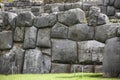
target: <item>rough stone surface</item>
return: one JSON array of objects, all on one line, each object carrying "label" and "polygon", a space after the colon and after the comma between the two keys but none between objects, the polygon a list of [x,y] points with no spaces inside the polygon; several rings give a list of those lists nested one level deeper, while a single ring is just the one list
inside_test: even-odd
[{"label": "rough stone surface", "polygon": [[96,27],[95,38],[97,41],[104,42],[108,39],[115,37],[117,34],[116,35],[117,29],[118,28],[120,24],[116,23],[112,23],[114,24],[107,24],[99,26]]},{"label": "rough stone surface", "polygon": [[47,28],[43,29],[39,29],[37,37],[37,46],[41,47],[45,48],[43,47],[49,47],[47,48],[51,47],[50,34],[50,29],[49,28],[45,29]]},{"label": "rough stone surface", "polygon": [[11,74],[18,73],[22,73],[22,67],[23,63],[24,51],[23,49],[16,45],[8,52],[9,51],[5,52],[3,53],[5,54],[1,54],[0,57],[0,65],[1,63],[0,68],[0,74]]},{"label": "rough stone surface", "polygon": [[23,12],[19,14],[16,18],[16,26],[21,27],[31,27],[32,26],[34,17],[35,17],[32,12]]},{"label": "rough stone surface", "polygon": [[115,8],[111,6],[108,6],[107,9],[107,15],[110,16],[114,16],[115,14]]},{"label": "rough stone surface", "polygon": [[77,47],[76,42],[68,40],[52,40],[52,61],[56,61],[63,62],[73,63],[74,61],[74,64],[77,60]]},{"label": "rough stone surface", "polygon": [[69,73],[70,71],[70,65],[68,64],[62,64],[52,63],[52,68],[51,72],[54,73]]},{"label": "rough stone surface", "polygon": [[19,42],[23,42],[24,38],[24,34],[25,28],[23,27],[16,27],[14,33],[14,41]]},{"label": "rough stone surface", "polygon": [[58,21],[64,24],[69,26],[73,25],[77,23],[81,23],[85,21],[85,15],[84,11],[78,8],[74,9],[72,9],[63,13],[58,14]]},{"label": "rough stone surface", "polygon": [[115,0],[114,4],[115,8],[120,9],[120,0]]},{"label": "rough stone surface", "polygon": [[29,49],[37,47],[36,46],[36,42],[37,28],[33,26],[31,27],[26,27],[25,30],[25,35],[23,47],[25,49]]},{"label": "rough stone surface", "polygon": [[41,17],[36,17],[34,20],[34,26],[38,28],[42,28],[49,27],[53,26],[56,22],[57,20],[57,18],[55,14],[48,14],[50,15],[39,16]]},{"label": "rough stone surface", "polygon": [[82,5],[82,9],[85,11],[89,11],[89,10],[92,5],[93,4],[87,3],[83,3]]},{"label": "rough stone surface", "polygon": [[118,12],[114,15],[119,19],[120,19],[120,12]]},{"label": "rough stone surface", "polygon": [[41,50],[43,54],[48,55],[50,56],[51,54],[51,49],[47,48],[42,48]]},{"label": "rough stone surface", "polygon": [[11,49],[13,45],[13,43],[12,32],[10,31],[4,31],[0,32],[0,50]]},{"label": "rough stone surface", "polygon": [[51,58],[49,56],[43,55],[43,61],[44,59],[43,65],[43,69],[44,73],[50,73],[51,67]]},{"label": "rough stone surface", "polygon": [[28,49],[30,50],[26,50],[24,60],[24,64],[23,73],[43,73],[44,72],[43,69],[44,71],[43,66],[43,56],[40,50],[38,49]]},{"label": "rough stone surface", "polygon": [[119,27],[117,32],[117,36],[120,37],[120,27]]},{"label": "rough stone surface", "polygon": [[73,73],[74,71],[74,73],[78,72],[82,72],[82,67],[84,66],[77,64],[73,65],[71,65],[71,71],[69,71]]},{"label": "rough stone surface", "polygon": [[119,69],[120,65],[120,38],[118,37],[117,37],[107,40],[105,48],[104,58],[103,63],[104,78],[105,77],[118,77],[120,73],[120,67]]},{"label": "rough stone surface", "polygon": [[73,3],[72,6],[73,10],[75,8],[82,8],[82,2],[75,2],[77,3]]},{"label": "rough stone surface", "polygon": [[103,73],[103,66],[101,65],[95,65],[95,73]]},{"label": "rough stone surface", "polygon": [[51,33],[51,37],[54,38],[67,38],[68,28],[68,27],[60,23],[56,23],[53,27]]},{"label": "rough stone surface", "polygon": [[79,41],[89,40],[93,39],[94,33],[94,29],[90,27],[86,24],[76,24],[76,25],[69,27],[68,38],[72,40]]},{"label": "rough stone surface", "polygon": [[90,63],[95,62],[99,63],[102,62],[103,57],[103,53],[105,44],[99,42],[94,40],[90,41],[88,41],[78,42],[78,50],[79,58],[78,58],[80,63]]}]

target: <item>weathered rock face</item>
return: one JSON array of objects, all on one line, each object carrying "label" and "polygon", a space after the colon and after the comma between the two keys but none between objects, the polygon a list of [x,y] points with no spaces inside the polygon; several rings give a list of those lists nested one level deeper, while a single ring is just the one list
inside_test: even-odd
[{"label": "weathered rock face", "polygon": [[49,27],[53,26],[56,22],[57,20],[57,18],[55,14],[51,14],[49,15],[45,15],[38,17],[37,16],[34,20],[34,26],[38,28],[42,28]]},{"label": "weathered rock face", "polygon": [[79,58],[79,63],[90,63],[95,62],[99,63],[102,62],[103,56],[103,52],[105,44],[101,43],[97,41],[93,40],[94,41],[87,41],[79,42],[78,45],[78,52],[79,56],[78,60]]},{"label": "weathered rock face", "polygon": [[25,35],[23,47],[25,49],[29,49],[37,47],[36,46],[36,42],[37,28],[33,26],[31,27],[26,27],[25,30]]},{"label": "weathered rock face", "polygon": [[104,77],[118,77],[120,73],[120,67],[119,69],[120,65],[120,56],[119,58],[120,54],[119,51],[120,53],[120,38],[118,37],[114,37],[116,38],[109,39],[106,43],[104,57],[103,61],[103,65]]},{"label": "weathered rock face", "polygon": [[45,29],[47,28],[43,29],[39,29],[37,39],[37,46],[45,48],[44,47],[50,48],[48,47],[51,47],[50,32],[50,29],[49,28]]},{"label": "weathered rock face", "polygon": [[23,59],[24,61],[23,57],[24,59],[24,50],[22,48],[17,45],[15,45],[9,52],[5,51],[7,52],[2,52],[4,53],[0,55],[0,65],[1,63],[0,68],[0,74],[9,74],[18,73],[22,73]]},{"label": "weathered rock face", "polygon": [[120,4],[119,6],[120,2],[119,0],[115,0],[114,4],[115,8],[116,8],[120,9]]},{"label": "weathered rock face", "polygon": [[54,73],[69,73],[70,71],[70,65],[68,64],[60,64],[52,63],[52,68],[51,72]]},{"label": "weathered rock face", "polygon": [[67,38],[68,28],[68,27],[60,23],[56,23],[53,27],[52,29],[51,36],[53,38],[64,38],[62,39]]},{"label": "weathered rock face", "polygon": [[43,56],[40,50],[38,49],[29,49],[31,50],[26,50],[25,54],[25,58],[23,59],[25,59],[24,64],[23,73],[43,73]]},{"label": "weathered rock face", "polygon": [[101,42],[105,42],[106,40],[117,36],[116,32],[117,34],[117,29],[120,25],[120,24],[116,23],[112,24],[108,24],[100,26],[97,26],[96,29],[95,35],[95,39]]},{"label": "weathered rock face", "polygon": [[72,9],[63,13],[59,13],[58,16],[58,21],[66,25],[71,26],[75,24],[84,22],[85,20],[85,15],[84,11],[78,8],[74,9]]},{"label": "weathered rock face", "polygon": [[13,44],[12,31],[4,31],[0,32],[0,50],[2,50],[11,49],[13,45]]},{"label": "weathered rock face", "polygon": [[76,42],[68,40],[52,40],[52,61],[64,62],[73,63],[74,61],[74,64],[77,60],[77,46]]},{"label": "weathered rock face", "polygon": [[16,18],[16,26],[21,27],[31,27],[33,23],[34,16],[32,12],[23,12],[19,14]]},{"label": "weathered rock face", "polygon": [[14,33],[14,41],[19,42],[23,42],[24,38],[25,27],[16,27]]},{"label": "weathered rock face", "polygon": [[68,38],[72,40],[79,41],[89,40],[93,39],[94,33],[94,29],[90,27],[86,24],[76,24],[78,25],[71,26],[69,27]]}]

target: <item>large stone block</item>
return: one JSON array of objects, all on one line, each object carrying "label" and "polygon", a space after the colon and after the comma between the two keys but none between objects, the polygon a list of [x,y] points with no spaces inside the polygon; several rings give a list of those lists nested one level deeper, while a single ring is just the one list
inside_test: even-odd
[{"label": "large stone block", "polygon": [[75,63],[77,60],[77,46],[76,42],[68,40],[52,40],[52,61],[64,62],[71,63]]},{"label": "large stone block", "polygon": [[51,56],[51,49],[47,48],[42,48],[41,50],[43,54],[50,56]]},{"label": "large stone block", "polygon": [[0,32],[0,50],[11,49],[13,45],[13,43],[12,32],[10,31],[4,31]]},{"label": "large stone block", "polygon": [[52,63],[52,68],[51,72],[54,73],[69,73],[70,71],[70,65],[68,64],[62,64]]},{"label": "large stone block", "polygon": [[107,40],[105,48],[104,58],[103,61],[103,65],[104,77],[118,77],[120,73],[120,67],[119,69],[120,65],[120,38],[118,37],[117,37]]},{"label": "large stone block", "polygon": [[33,20],[35,16],[34,16],[32,12],[23,12],[19,14],[16,18],[16,26],[21,27],[31,27],[33,24]]},{"label": "large stone block", "polygon": [[51,33],[51,37],[54,38],[67,38],[68,28],[68,27],[60,23],[56,23],[53,27]]},{"label": "large stone block", "polygon": [[55,14],[48,14],[50,15],[39,16],[41,17],[36,17],[34,20],[34,26],[38,28],[42,28],[49,27],[53,26],[56,22],[57,20],[57,18]]},{"label": "large stone block", "polygon": [[115,14],[115,8],[112,6],[108,6],[107,9],[107,15],[110,16],[114,16]]},{"label": "large stone block", "polygon": [[72,4],[72,8],[74,9],[75,8],[82,8],[82,2],[76,2]]},{"label": "large stone block", "polygon": [[84,41],[89,40],[93,39],[94,33],[94,28],[90,27],[86,24],[79,24],[69,27],[68,38],[72,40],[81,41],[83,41],[86,40]]},{"label": "large stone block", "polygon": [[30,50],[26,50],[25,54],[24,61],[23,73],[43,73],[44,72],[43,65],[43,57],[42,52],[38,49],[28,49]]},{"label": "large stone block", "polygon": [[74,73],[78,72],[82,72],[82,67],[84,66],[77,64],[73,64],[75,65],[71,65],[71,70],[69,71],[73,73],[74,71]]},{"label": "large stone block", "polygon": [[103,58],[104,48],[105,44],[99,42],[94,40],[90,41],[88,41],[78,42],[78,51],[79,57],[78,55],[79,63],[90,63],[94,62],[101,63]]},{"label": "large stone block", "polygon": [[24,38],[24,35],[25,27],[16,27],[14,33],[14,41],[19,42],[23,42]]},{"label": "large stone block", "polygon": [[61,13],[58,14],[58,21],[64,24],[69,26],[79,23],[85,22],[85,15],[84,11],[78,8],[74,9],[72,9],[68,11]]},{"label": "large stone block", "polygon": [[43,65],[43,69],[44,73],[50,73],[51,67],[51,57],[47,56],[48,55],[43,55],[43,61],[44,59]]},{"label": "large stone block", "polygon": [[95,73],[103,73],[103,66],[101,65],[95,65]]},{"label": "large stone block", "polygon": [[0,74],[11,74],[18,73],[22,73],[23,61],[24,54],[24,50],[20,47],[17,45],[16,45],[9,51],[5,51],[1,52],[4,53],[0,55],[0,65],[1,63],[0,68]]},{"label": "large stone block", "polygon": [[26,27],[25,30],[25,35],[23,47],[25,49],[29,49],[37,47],[36,46],[36,40],[37,32],[37,28],[33,26],[31,27]]},{"label": "large stone block", "polygon": [[50,29],[49,28],[45,29],[47,28],[43,29],[39,29],[37,37],[37,46],[42,47],[47,47],[47,48],[51,47],[50,34]]},{"label": "large stone block", "polygon": [[114,5],[115,8],[120,9],[120,0],[115,0]]},{"label": "large stone block", "polygon": [[109,23],[111,24],[107,24],[99,26],[96,27],[95,38],[97,41],[104,42],[108,39],[109,39],[117,36],[116,32],[117,34],[117,29],[120,25],[119,23]]}]

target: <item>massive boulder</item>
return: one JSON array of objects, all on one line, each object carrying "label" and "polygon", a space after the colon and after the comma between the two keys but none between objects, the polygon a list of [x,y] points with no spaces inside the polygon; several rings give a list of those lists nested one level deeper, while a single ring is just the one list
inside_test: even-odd
[{"label": "massive boulder", "polygon": [[23,73],[43,73],[44,72],[43,69],[43,56],[41,51],[40,50],[36,48],[37,49],[32,49],[26,50],[24,60],[24,64]]},{"label": "massive boulder", "polygon": [[68,38],[72,40],[79,41],[89,40],[93,39],[94,34],[94,30],[91,26],[90,28],[87,24],[77,24],[73,26],[71,26],[69,27]]},{"label": "massive boulder", "polygon": [[117,37],[107,40],[105,48],[104,56],[103,63],[103,67],[104,75],[102,76],[107,77],[118,77],[120,74],[120,56],[119,58],[120,54],[120,38],[118,37]]},{"label": "massive boulder", "polygon": [[52,28],[51,35],[52,38],[64,38],[62,39],[67,38],[68,28],[68,27],[60,23],[56,23]]},{"label": "massive boulder", "polygon": [[2,50],[11,49],[13,45],[13,42],[12,31],[4,31],[0,32],[0,50]]},{"label": "massive boulder", "polygon": [[115,8],[120,9],[120,0],[115,0],[114,4]]},{"label": "massive boulder", "polygon": [[111,23],[113,24],[109,23],[111,24],[107,24],[99,26],[96,27],[95,36],[95,38],[96,40],[104,43],[106,40],[117,36],[117,30],[120,25],[119,23]]},{"label": "massive boulder", "polygon": [[35,18],[34,21],[34,26],[38,28],[42,28],[49,27],[53,26],[56,22],[57,20],[57,16],[54,14],[49,14],[47,15],[43,15]]},{"label": "massive boulder", "polygon": [[19,14],[16,18],[16,26],[21,27],[31,27],[33,24],[33,20],[35,16],[34,16],[32,12],[23,12]]},{"label": "massive boulder", "polygon": [[78,51],[79,57],[78,55],[79,63],[93,63],[91,62],[101,63],[103,58],[103,53],[105,44],[99,42],[94,40],[90,41],[88,41],[78,42]]},{"label": "massive boulder", "polygon": [[37,28],[33,26],[31,27],[26,27],[25,30],[25,36],[23,46],[24,49],[31,49],[32,47],[32,49],[36,47],[36,42],[37,32]]},{"label": "massive boulder", "polygon": [[0,74],[9,74],[18,73],[22,73],[23,62],[24,58],[23,60],[24,56],[24,50],[20,47],[22,46],[18,44],[14,46],[9,52],[7,51],[3,51],[1,55],[0,56],[0,65],[1,63],[0,68]]},{"label": "massive boulder", "polygon": [[82,23],[85,22],[85,12],[82,10],[78,8],[74,9],[72,9],[68,11],[61,13],[58,14],[58,21],[68,26],[71,26],[78,23]]},{"label": "massive boulder", "polygon": [[54,73],[69,73],[70,71],[70,65],[68,64],[62,64],[52,63],[52,67],[51,72]]},{"label": "massive boulder", "polygon": [[51,47],[50,34],[50,29],[48,28],[44,28],[46,29],[40,29],[38,30],[37,41],[37,46],[41,47],[42,48],[46,48],[47,46],[47,48]]},{"label": "massive boulder", "polygon": [[68,40],[52,40],[52,61],[56,61],[66,63],[64,62],[71,63],[75,63],[77,60],[77,46],[76,42]]}]

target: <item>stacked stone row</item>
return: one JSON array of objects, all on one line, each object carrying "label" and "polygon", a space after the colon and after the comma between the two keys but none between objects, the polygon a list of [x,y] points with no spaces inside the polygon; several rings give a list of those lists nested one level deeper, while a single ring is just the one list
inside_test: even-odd
[{"label": "stacked stone row", "polygon": [[74,72],[81,71],[83,66],[85,72],[101,72],[101,67],[103,57],[105,42],[108,39],[115,37],[119,34],[120,34],[119,27],[120,24],[110,24],[100,25],[96,25],[96,27],[92,27],[85,23],[85,12],[78,8],[74,9],[73,9],[63,12],[47,14],[45,13],[41,15],[36,17],[30,12],[24,12],[17,15],[17,14],[9,12],[5,12],[6,16],[3,17],[3,24],[2,29],[0,33],[0,48],[1,52],[0,59],[0,73],[8,74],[11,73],[44,73],[55,72],[53,73],[60,72]]}]

